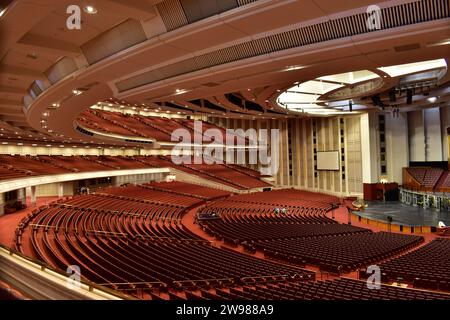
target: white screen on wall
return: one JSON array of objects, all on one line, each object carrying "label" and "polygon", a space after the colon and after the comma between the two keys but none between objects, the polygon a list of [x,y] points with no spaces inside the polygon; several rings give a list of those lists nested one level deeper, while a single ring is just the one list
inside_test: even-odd
[{"label": "white screen on wall", "polygon": [[339,170],[339,155],[338,151],[327,151],[323,152],[317,152],[317,170]]}]

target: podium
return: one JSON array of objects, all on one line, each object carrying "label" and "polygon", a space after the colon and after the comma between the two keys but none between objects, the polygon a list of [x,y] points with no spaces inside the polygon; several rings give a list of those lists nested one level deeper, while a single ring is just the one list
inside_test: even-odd
[{"label": "podium", "polygon": [[363,188],[364,200],[369,201],[373,201],[377,200],[382,201],[384,200],[389,201],[398,201],[398,192],[399,188],[397,183],[376,183],[370,184],[364,183]]}]

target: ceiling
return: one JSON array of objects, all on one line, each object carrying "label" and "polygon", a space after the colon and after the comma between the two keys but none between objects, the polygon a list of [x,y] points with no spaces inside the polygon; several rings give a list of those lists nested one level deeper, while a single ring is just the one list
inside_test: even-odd
[{"label": "ceiling", "polygon": [[[361,75],[375,74],[383,80],[382,85],[373,90],[355,93],[355,83],[345,78],[347,94],[352,90],[352,112],[381,111],[396,108],[405,111],[449,104],[449,75],[445,71],[431,88],[414,90],[412,101],[407,101],[404,75],[390,75],[381,68],[443,58],[448,66],[450,55],[449,3],[444,0],[412,1],[387,1],[379,4],[382,14],[382,30],[366,30],[364,24],[371,1],[280,0],[252,1],[236,1],[234,8],[203,10],[205,17],[191,22],[191,10],[207,7],[204,0],[95,0],[88,2],[97,13],[89,14],[84,1],[62,0],[17,0],[0,2],[6,9],[0,18],[0,126],[15,138],[19,135],[38,142],[45,137],[56,142],[105,143],[85,136],[73,128],[73,122],[84,109],[111,98],[117,103],[144,109],[160,109],[201,115],[248,118],[279,118],[305,116],[328,116],[334,114],[299,112],[279,103],[279,96],[292,88],[310,86],[314,90],[314,84],[331,76],[352,73],[362,82],[371,80]],[[81,30],[69,30],[66,25],[69,5],[78,5],[81,10]],[[346,93],[342,90],[326,101],[341,113],[349,114],[350,110],[340,105],[336,96]],[[398,93],[393,104],[392,89]],[[329,94],[329,89],[319,95]]]}]

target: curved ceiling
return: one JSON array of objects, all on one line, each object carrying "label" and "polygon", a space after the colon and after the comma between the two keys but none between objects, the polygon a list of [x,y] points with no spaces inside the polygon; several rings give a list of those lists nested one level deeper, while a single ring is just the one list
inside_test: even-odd
[{"label": "curved ceiling", "polygon": [[[380,4],[382,22],[380,30],[368,30],[366,25],[368,1],[317,1],[238,0],[226,1],[227,5],[217,6],[203,0],[94,0],[90,2],[93,10],[87,10],[82,1],[62,0],[15,0],[7,7],[0,18],[0,26],[5,33],[0,46],[0,128],[8,131],[9,138],[59,142],[106,144],[102,139],[88,138],[74,129],[73,122],[84,109],[103,101],[132,108],[222,117],[267,118],[314,116],[314,112],[303,114],[277,103],[278,95],[292,87],[298,87],[327,100],[328,105],[303,95],[303,102],[349,113],[345,107],[336,102],[338,97],[351,95],[355,111],[385,106],[386,96],[391,89],[408,90],[406,85],[418,79],[399,76],[391,66],[448,58],[450,4],[445,0],[409,1],[387,1]],[[433,105],[448,106],[448,74],[444,74],[430,92],[432,99],[415,99],[402,110]],[[76,4],[82,8],[81,30],[67,30],[67,6]],[[342,77],[344,88],[331,85],[338,77]],[[378,95],[374,104],[368,93]],[[368,95],[355,95],[356,90]]]},{"label": "curved ceiling", "polygon": [[[445,100],[445,96],[432,95],[440,88],[439,84],[448,72],[447,63],[445,59],[432,60],[392,66],[382,67],[372,70],[362,70],[324,76],[297,84],[280,94],[276,100],[281,107],[304,114],[323,116],[338,115],[360,112],[375,107],[384,108],[388,107],[401,108],[411,106],[425,100],[434,103]],[[379,94],[389,95],[389,100],[386,104]],[[409,94],[411,99],[407,101],[401,99],[403,91],[405,96]]]}]

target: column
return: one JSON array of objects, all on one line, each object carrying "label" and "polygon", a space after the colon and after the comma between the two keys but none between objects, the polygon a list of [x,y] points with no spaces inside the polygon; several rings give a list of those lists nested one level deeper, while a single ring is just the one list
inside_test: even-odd
[{"label": "column", "polygon": [[379,179],[378,169],[379,157],[378,145],[377,140],[378,142],[377,136],[378,132],[377,128],[378,122],[378,114],[374,113],[368,113],[361,115],[361,151],[362,169],[363,183],[377,183]]},{"label": "column", "polygon": [[58,195],[59,198],[63,197],[64,193],[64,187],[63,183],[59,183],[57,187]]},{"label": "column", "polygon": [[22,189],[18,189],[17,194],[17,201],[20,201],[24,206],[26,203],[26,189],[24,188],[20,188]]},{"label": "column", "polygon": [[409,167],[409,155],[408,138],[407,113],[401,113],[397,116],[394,117],[391,113],[385,115],[386,131],[386,153],[388,180],[391,182],[396,182],[402,185],[402,167]]},{"label": "column", "polygon": [[4,201],[5,203],[4,199],[5,199],[4,193],[0,193],[0,215],[1,217],[4,213]]},{"label": "column", "polygon": [[425,145],[425,161],[443,161],[442,148],[441,127],[440,110],[441,109],[437,108],[424,109]]},{"label": "column", "polygon": [[36,206],[36,186],[31,186],[30,191],[31,204],[32,206]]},{"label": "column", "polygon": [[426,161],[425,156],[425,135],[423,114],[423,110],[418,110],[416,111],[408,112],[408,120],[409,142],[409,158],[411,162],[421,162]]}]

